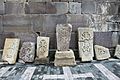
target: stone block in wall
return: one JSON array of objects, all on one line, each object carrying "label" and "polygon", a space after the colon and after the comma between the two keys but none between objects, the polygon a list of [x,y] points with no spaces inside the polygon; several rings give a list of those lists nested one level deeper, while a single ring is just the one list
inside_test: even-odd
[{"label": "stone block in wall", "polygon": [[43,31],[44,24],[45,18],[45,16],[40,14],[32,14],[30,15],[31,23],[31,28],[33,32],[39,32]]},{"label": "stone block in wall", "polygon": [[82,1],[81,8],[82,6],[82,11],[81,9],[82,13],[90,13],[91,14],[96,13],[96,2],[94,1]]},{"label": "stone block in wall", "polygon": [[119,31],[120,29],[119,24],[117,23],[109,22],[107,23],[108,25],[108,31]]},{"label": "stone block in wall", "polygon": [[28,2],[52,2],[52,0],[28,0]]},{"label": "stone block in wall", "polygon": [[26,4],[26,9],[25,9],[27,14],[64,14],[68,12],[68,3],[66,2],[59,2],[61,3],[57,2],[28,2],[30,3]]},{"label": "stone block in wall", "polygon": [[5,32],[27,32],[31,31],[31,26],[30,15],[12,15],[6,14],[8,15],[4,15],[3,18],[3,28]]},{"label": "stone block in wall", "polygon": [[5,7],[4,2],[0,2],[0,15],[3,15],[5,12]]},{"label": "stone block in wall", "polygon": [[25,5],[25,3],[15,2],[6,2],[5,5],[5,14],[25,14],[25,9],[24,11]]},{"label": "stone block in wall", "polygon": [[54,15],[48,14],[46,15],[45,16],[45,20],[43,30],[45,32],[55,32],[56,30],[57,23],[58,24],[65,24],[67,21],[67,16],[63,14],[62,15],[52,14]]},{"label": "stone block in wall", "polygon": [[7,1],[11,1],[14,2],[12,1],[17,2],[15,1],[20,2],[26,2],[26,0],[6,0],[7,3]]},{"label": "stone block in wall", "polygon": [[[118,41],[113,38],[117,35],[113,35],[113,32],[94,32],[94,44],[97,45],[98,45],[110,48],[111,47],[115,47],[116,46],[116,42],[113,41]],[[115,43],[115,44],[114,45],[114,43]]]},{"label": "stone block in wall", "polygon": [[0,16],[0,32],[3,32],[3,23],[2,25],[3,19],[2,21],[3,17],[4,16]]},{"label": "stone block in wall", "polygon": [[108,24],[106,23],[95,23],[93,27],[95,32],[104,32],[108,31]]},{"label": "stone block in wall", "polygon": [[69,13],[74,14],[81,14],[81,3],[75,2],[69,2]]}]

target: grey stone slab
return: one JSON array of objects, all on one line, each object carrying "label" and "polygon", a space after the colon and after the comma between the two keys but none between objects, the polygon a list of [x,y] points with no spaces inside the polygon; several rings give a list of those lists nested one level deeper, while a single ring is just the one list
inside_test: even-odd
[{"label": "grey stone slab", "polygon": [[65,51],[69,50],[69,44],[71,39],[72,25],[70,24],[57,24],[56,31],[57,45],[57,49],[61,51]]},{"label": "grey stone slab", "polygon": [[96,13],[96,8],[95,1],[83,1],[81,5],[82,9],[82,13],[88,13],[93,14],[91,13]]},{"label": "grey stone slab", "polygon": [[5,12],[5,7],[4,2],[0,2],[0,15],[3,15]]},{"label": "grey stone slab", "polygon": [[97,60],[102,60],[110,58],[110,54],[109,49],[102,46],[96,45],[94,46],[95,50],[95,56]]},{"label": "grey stone slab", "polygon": [[69,4],[69,13],[74,14],[81,14],[81,3],[75,2],[69,2],[68,6]]},{"label": "grey stone slab", "polygon": [[25,62],[33,62],[34,61],[35,53],[35,43],[33,42],[24,42],[22,45],[21,50],[20,48],[19,58],[23,60]]},{"label": "grey stone slab", "polygon": [[25,7],[25,3],[15,2],[6,2],[5,5],[5,14],[25,14],[25,9],[24,11]]},{"label": "grey stone slab", "polygon": [[51,2],[53,0],[28,0],[28,2]]}]

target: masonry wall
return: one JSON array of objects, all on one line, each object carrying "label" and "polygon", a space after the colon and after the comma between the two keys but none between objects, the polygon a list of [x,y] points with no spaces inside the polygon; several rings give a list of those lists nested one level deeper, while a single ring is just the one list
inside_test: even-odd
[{"label": "masonry wall", "polygon": [[94,28],[94,44],[98,44],[109,48],[111,52],[113,52],[116,45],[119,44],[119,39],[120,19],[120,1],[118,0],[0,0],[0,49],[3,49],[4,41],[6,37],[17,37],[21,39],[21,43],[25,41],[32,41],[36,42],[36,36],[38,36],[34,33],[40,33],[41,36],[46,36],[50,37],[50,54],[53,58],[54,54],[51,53],[54,52],[56,48],[56,37],[55,33],[56,33],[55,29],[57,24],[61,24],[68,23],[72,24],[73,28],[71,40],[70,44],[70,48],[74,50],[77,58],[78,54],[77,52],[78,50],[78,46],[77,41],[78,43],[77,32],[77,28],[80,27],[89,27]]}]

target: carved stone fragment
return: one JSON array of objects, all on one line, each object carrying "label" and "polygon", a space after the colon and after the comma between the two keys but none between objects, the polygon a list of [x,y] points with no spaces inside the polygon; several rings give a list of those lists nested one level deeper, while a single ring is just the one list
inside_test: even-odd
[{"label": "carved stone fragment", "polygon": [[5,61],[6,61],[10,64],[15,64],[18,52],[20,39],[16,38],[6,38],[4,47],[2,59]]},{"label": "carved stone fragment", "polygon": [[34,61],[35,53],[35,43],[33,42],[24,42],[22,45],[21,50],[20,48],[19,58],[23,60],[25,62],[33,62]]},{"label": "carved stone fragment", "polygon": [[102,47],[104,46],[95,45],[94,48],[95,48],[95,52],[96,58],[97,60],[101,60],[108,59],[110,57],[110,53],[108,48]]}]

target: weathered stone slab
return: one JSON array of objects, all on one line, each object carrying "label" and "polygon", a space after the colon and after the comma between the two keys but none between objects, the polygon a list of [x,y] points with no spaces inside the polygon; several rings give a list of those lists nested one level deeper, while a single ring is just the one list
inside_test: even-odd
[{"label": "weathered stone slab", "polygon": [[35,53],[35,43],[31,42],[24,42],[22,45],[21,50],[20,48],[19,58],[21,59],[25,62],[33,62],[34,61]]},{"label": "weathered stone slab", "polygon": [[19,45],[20,39],[16,38],[6,38],[5,44],[4,47],[2,59],[5,61],[6,61],[10,64],[15,64],[16,60],[19,47]]},{"label": "weathered stone slab", "polygon": [[26,2],[26,0],[6,0],[6,3],[8,1],[19,2]]},{"label": "weathered stone slab", "polygon": [[27,0],[30,2],[52,2],[52,0]]},{"label": "weathered stone slab", "polygon": [[54,65],[57,66],[61,66],[74,65],[76,64],[75,59],[74,53],[73,50],[69,49],[71,50],[65,51],[57,51],[59,50],[56,51]]},{"label": "weathered stone slab", "polygon": [[4,2],[0,2],[0,15],[3,15],[5,12],[5,7]]},{"label": "weathered stone slab", "polygon": [[75,2],[69,2],[69,13],[74,14],[81,14],[81,3]]},{"label": "weathered stone slab", "polygon": [[38,36],[37,39],[37,58],[39,59],[40,58],[44,58],[48,57],[49,45],[49,37],[44,37]]},{"label": "weathered stone slab", "polygon": [[72,25],[70,24],[57,24],[56,30],[57,44],[57,49],[61,51],[65,51],[69,50],[69,44],[71,37]]},{"label": "weathered stone slab", "polygon": [[3,26],[2,21],[3,23],[3,18],[4,17],[0,16],[0,32],[3,32]]},{"label": "weathered stone slab", "polygon": [[34,64],[45,64],[49,63],[49,58],[45,57],[47,58],[36,58],[34,62]]},{"label": "weathered stone slab", "polygon": [[95,50],[95,55],[97,60],[101,60],[108,59],[110,57],[110,53],[108,48],[103,47],[103,46],[96,45],[94,46]]},{"label": "weathered stone slab", "polygon": [[118,58],[120,58],[120,45],[117,45],[116,48],[114,57],[115,56]]},{"label": "weathered stone slab", "polygon": [[92,40],[94,35],[93,32],[93,28],[78,28],[78,41],[79,41]]},{"label": "weathered stone slab", "polygon": [[25,3],[15,2],[6,2],[5,5],[5,14],[25,14],[25,9],[24,11],[25,7]]},{"label": "weathered stone slab", "polygon": [[93,59],[92,58],[94,57],[93,46],[93,40],[88,40],[90,41],[78,42],[79,50],[79,56],[82,60],[83,61],[87,61],[85,60],[89,61],[92,61]]}]

